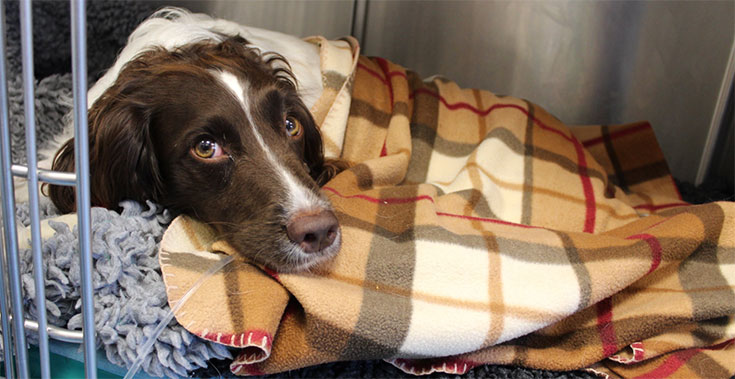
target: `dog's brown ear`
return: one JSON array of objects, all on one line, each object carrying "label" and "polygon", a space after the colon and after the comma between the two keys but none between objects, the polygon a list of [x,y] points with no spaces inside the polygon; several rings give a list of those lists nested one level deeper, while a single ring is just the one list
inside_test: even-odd
[{"label": "dog's brown ear", "polygon": [[[161,198],[163,186],[149,133],[149,122],[150,112],[144,102],[137,102],[134,95],[120,93],[131,90],[130,86],[113,86],[97,100],[89,112],[89,149],[91,185],[91,201],[93,206],[100,206],[110,209],[119,209],[120,200],[131,199],[141,202],[150,199],[156,201]],[[48,193],[51,199],[60,211],[66,213],[74,211],[76,200],[74,188],[50,185]],[[53,165],[54,170],[70,172],[74,170],[74,143],[73,139],[66,142],[56,156]]]},{"label": "dog's brown ear", "polygon": [[[69,213],[74,211],[76,202],[74,187],[51,185],[44,184],[43,189],[48,192],[48,195],[61,213]],[[57,152],[53,162],[53,170],[64,172],[72,172],[75,170],[74,163],[74,139],[71,139],[62,145],[61,149]]]}]

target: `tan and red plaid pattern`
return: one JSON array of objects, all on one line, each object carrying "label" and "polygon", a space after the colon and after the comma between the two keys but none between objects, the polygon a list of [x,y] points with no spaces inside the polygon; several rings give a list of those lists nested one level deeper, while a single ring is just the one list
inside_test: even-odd
[{"label": "tan and red plaid pattern", "polygon": [[[322,129],[352,167],[334,178],[323,189],[337,211],[343,234],[342,250],[334,260],[306,274],[278,274],[239,260],[204,284],[176,316],[189,331],[207,339],[244,349],[230,369],[242,375],[273,373],[338,360],[384,359],[415,375],[433,372],[462,373],[480,364],[511,364],[553,370],[588,368],[607,375],[662,377],[672,376],[727,377],[735,374],[735,205],[723,202],[692,207],[681,200],[648,123],[613,126],[568,127],[531,102],[478,90],[465,90],[442,78],[427,81],[384,59],[359,57],[353,41],[347,41],[353,57],[343,56],[341,67],[354,67],[354,72],[331,73],[332,99],[340,98],[339,104],[329,104],[329,114],[349,106],[347,122],[340,124],[340,117],[322,117]],[[240,256],[205,225],[182,216],[171,224],[161,244],[161,263],[172,305],[222,253]],[[351,98],[333,95],[351,89]]]}]

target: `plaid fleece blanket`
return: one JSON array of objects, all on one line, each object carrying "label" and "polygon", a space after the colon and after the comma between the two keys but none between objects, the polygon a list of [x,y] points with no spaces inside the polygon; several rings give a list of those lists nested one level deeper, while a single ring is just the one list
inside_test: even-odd
[{"label": "plaid fleece blanket", "polygon": [[[480,364],[509,364],[552,370],[588,369],[605,375],[628,377],[729,377],[735,373],[735,205],[725,202],[695,206],[682,202],[648,123],[613,126],[569,127],[529,101],[460,87],[442,77],[426,80],[384,59],[360,57],[355,41],[311,40],[321,46],[325,93],[313,111],[323,131],[328,155],[348,160],[353,166],[333,179],[322,189],[335,206],[344,236],[341,251],[334,260],[306,274],[275,273],[237,258],[196,290],[176,314],[178,322],[200,337],[241,349],[230,370],[239,376],[273,373],[340,360],[384,359],[411,374],[462,373]],[[172,308],[207,269],[226,255],[238,255],[205,225],[182,215],[171,224],[161,243],[160,260]]]}]

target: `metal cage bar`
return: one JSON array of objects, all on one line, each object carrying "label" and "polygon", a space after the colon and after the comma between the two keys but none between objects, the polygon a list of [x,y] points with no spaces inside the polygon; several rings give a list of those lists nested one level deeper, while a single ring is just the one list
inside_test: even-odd
[{"label": "metal cage bar", "polygon": [[[28,359],[26,349],[25,331],[38,332],[41,373],[42,377],[50,377],[49,336],[58,340],[70,342],[84,342],[85,373],[88,378],[96,378],[96,349],[95,345],[91,241],[91,204],[90,199],[87,116],[86,19],[86,0],[70,0],[73,76],[75,145],[75,174],[37,169],[34,103],[34,77],[33,68],[31,0],[22,0],[20,4],[21,34],[21,50],[23,57],[23,90],[27,156],[27,166],[12,164],[5,49],[5,28],[4,5],[0,4],[0,18],[2,25],[0,32],[0,99],[1,123],[0,143],[2,147],[0,158],[2,185],[1,189],[4,237],[4,256],[8,265],[0,258],[0,309],[2,313],[2,320],[5,366],[5,377],[28,377]],[[82,290],[83,333],[47,325],[46,318],[43,264],[41,250],[39,198],[38,185],[39,181],[59,185],[76,186],[78,227]],[[25,177],[28,181],[30,224],[36,293],[37,321],[24,320],[15,215],[15,198],[13,176]]]},{"label": "metal cage bar", "polygon": [[[33,55],[32,11],[30,0],[22,0],[20,4],[20,16],[22,67],[26,151],[28,172],[27,184],[30,221],[31,247],[33,262],[33,273],[35,288],[35,303],[37,311],[36,319],[39,325],[38,334],[38,343],[40,362],[41,378],[50,378],[50,370],[47,325],[45,286],[45,273],[41,248],[42,243],[40,228],[39,193],[37,163],[35,101]],[[22,313],[21,308],[18,313]]]},{"label": "metal cage bar", "polygon": [[[10,313],[14,316],[12,320],[12,331],[14,338],[10,345],[5,346],[5,350],[11,350],[14,346],[15,354],[15,375],[20,378],[28,378],[28,366],[25,335],[23,321],[23,313],[18,254],[18,244],[16,230],[14,189],[12,175],[10,168],[12,162],[10,136],[10,124],[4,122],[2,135],[3,152],[3,216],[7,266],[3,274],[7,276],[11,301]],[[7,92],[2,100],[6,109],[3,115],[3,121],[9,117],[7,106]],[[12,366],[13,359],[6,361],[6,366]],[[3,48],[3,63],[5,63],[5,52]],[[7,81],[3,81],[3,86],[7,86]],[[10,330],[3,330],[4,335]],[[3,77],[7,72],[3,70]]]},{"label": "metal cage bar", "polygon": [[72,38],[72,47],[74,94],[75,158],[76,186],[76,197],[81,267],[85,365],[85,370],[87,378],[96,378],[96,359],[93,298],[91,239],[91,206],[88,131],[87,118],[87,88],[86,83],[87,77],[86,54],[86,25],[85,0],[71,0]]},{"label": "metal cage bar", "polygon": [[[76,175],[72,173],[52,171],[41,169],[37,169],[38,177],[39,181],[57,185],[72,186],[76,185]],[[28,167],[19,165],[11,165],[12,175],[26,178],[28,177]]]},{"label": "metal cage bar", "polygon": [[[5,41],[5,15],[4,2],[0,2],[0,22],[2,27],[0,31],[0,110],[1,114],[0,123],[0,162],[2,174],[2,187],[0,191],[2,197],[3,229],[3,256],[0,260],[0,268],[2,275],[0,282],[0,308],[2,323],[5,366],[5,374],[8,379],[14,377],[12,353],[13,340],[10,325],[10,310],[7,300],[8,289],[6,285],[19,287],[19,275],[12,275],[5,258],[11,256],[18,250],[15,218],[13,210],[15,209],[13,180],[11,169],[12,158],[11,153],[8,95],[6,72]],[[13,323],[16,333],[23,330],[21,324]],[[25,356],[19,357],[19,361],[25,362]]]}]

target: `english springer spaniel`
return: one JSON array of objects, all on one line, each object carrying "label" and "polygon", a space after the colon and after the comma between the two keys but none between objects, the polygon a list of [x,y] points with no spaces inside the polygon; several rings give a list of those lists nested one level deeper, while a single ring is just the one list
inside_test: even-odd
[{"label": "english springer spaniel", "polygon": [[[187,214],[211,225],[236,249],[253,261],[283,272],[304,270],[330,258],[340,249],[340,225],[330,204],[319,188],[343,166],[336,162],[325,161],[320,133],[305,102],[313,104],[321,91],[318,51],[307,43],[292,37],[191,14],[177,9],[168,9],[152,17],[136,29],[114,66],[89,92],[89,122],[92,205],[116,209],[121,200],[154,201],[175,211]],[[48,192],[55,205],[63,212],[75,211],[74,188],[51,185]],[[74,171],[73,140],[69,140],[60,149],[53,162],[53,170]],[[296,89],[304,81],[306,88]]]}]

